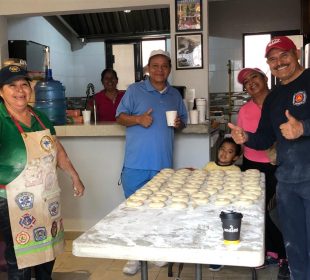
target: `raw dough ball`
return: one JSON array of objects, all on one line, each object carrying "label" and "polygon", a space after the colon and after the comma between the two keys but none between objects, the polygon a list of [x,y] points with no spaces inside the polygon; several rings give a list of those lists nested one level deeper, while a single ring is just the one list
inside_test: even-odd
[{"label": "raw dough ball", "polygon": [[198,191],[198,192],[192,194],[192,197],[201,197],[199,198],[204,197],[208,197],[209,195],[209,194],[202,191]]},{"label": "raw dough ball", "polygon": [[166,187],[165,190],[167,190],[171,192],[173,195],[173,193],[181,191],[181,188],[175,187]]},{"label": "raw dough ball", "polygon": [[178,192],[173,192],[172,195],[174,197],[188,197],[188,193],[184,191],[176,191]]},{"label": "raw dough ball", "polygon": [[183,185],[183,181],[182,183],[178,183],[169,181],[169,182],[166,183],[165,187],[168,188],[181,188]]},{"label": "raw dough ball", "polygon": [[198,191],[198,189],[196,188],[184,188],[183,191],[189,194],[192,194]]},{"label": "raw dough ball", "polygon": [[207,188],[203,191],[207,193],[210,195],[216,194],[218,191],[216,188],[208,188],[210,187]]},{"label": "raw dough ball", "polygon": [[193,201],[198,205],[203,205],[208,204],[208,200],[209,201],[207,197],[204,198],[200,197],[196,197],[192,199],[194,200]]},{"label": "raw dough ball", "polygon": [[158,195],[162,195],[171,196],[172,192],[168,190],[164,189],[161,189],[159,190],[155,193],[153,194]]},{"label": "raw dough ball", "polygon": [[258,198],[258,196],[252,193],[242,193],[239,197],[239,199],[244,199],[257,200]]},{"label": "raw dough ball", "polygon": [[162,208],[166,206],[167,205],[163,202],[159,201],[155,202],[151,202],[147,205],[151,208]]},{"label": "raw dough ball", "polygon": [[241,194],[241,190],[239,189],[226,189],[228,190],[225,189],[224,191],[225,193],[235,195],[233,196],[240,195]]},{"label": "raw dough ball", "polygon": [[183,202],[187,203],[189,200],[190,199],[186,196],[174,196],[176,197],[172,197],[171,200],[173,202]]},{"label": "raw dough ball", "polygon": [[220,199],[226,199],[230,200],[234,198],[235,197],[234,194],[228,193],[220,193],[222,194],[217,194],[217,197],[215,198]]},{"label": "raw dough ball", "polygon": [[241,183],[240,181],[229,181],[231,182],[226,182],[224,185],[228,187],[228,186],[233,187],[238,187],[242,184]]},{"label": "raw dough ball", "polygon": [[184,209],[188,207],[187,203],[181,202],[172,202],[169,207],[175,209]]},{"label": "raw dough ball", "polygon": [[165,168],[161,170],[159,174],[174,174],[175,173],[173,169],[169,168]]},{"label": "raw dough ball", "polygon": [[231,203],[231,200],[230,200],[226,198],[217,198],[214,203],[215,205],[220,206],[227,205]]},{"label": "raw dough ball", "polygon": [[150,186],[151,187],[155,187],[160,188],[162,184],[157,182],[151,181],[150,181],[144,186],[149,187]]},{"label": "raw dough ball", "polygon": [[126,206],[134,208],[142,206],[144,203],[141,201],[136,200],[132,200],[128,199],[126,202]]},{"label": "raw dough ball", "polygon": [[199,189],[201,184],[190,183],[186,183],[188,184],[185,184],[185,188],[198,189]]},{"label": "raw dough ball", "polygon": [[150,199],[152,202],[163,202],[167,200],[168,198],[167,196],[163,195],[153,195],[155,196],[151,196]]},{"label": "raw dough ball", "polygon": [[139,189],[138,192],[137,190],[135,194],[139,194],[137,193],[141,194],[145,194],[150,195],[154,192],[152,190],[144,188]]},{"label": "raw dough ball", "polygon": [[129,200],[139,201],[143,201],[147,199],[148,197],[149,196],[145,194],[141,194],[137,193],[138,194],[134,194],[130,196]]},{"label": "raw dough ball", "polygon": [[227,176],[241,176],[241,171],[237,170],[226,170],[225,172]]},{"label": "raw dough ball", "polygon": [[261,194],[261,192],[262,191],[258,190],[244,189],[244,193],[252,194],[257,196],[258,198]]}]

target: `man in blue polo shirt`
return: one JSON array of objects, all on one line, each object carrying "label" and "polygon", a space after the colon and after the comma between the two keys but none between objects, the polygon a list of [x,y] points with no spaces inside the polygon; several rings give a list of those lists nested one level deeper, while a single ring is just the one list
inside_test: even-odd
[{"label": "man in blue polo shirt", "polygon": [[[126,126],[126,141],[124,165],[121,178],[125,196],[127,198],[151,179],[163,168],[172,168],[173,160],[173,150],[174,128],[178,129],[183,128],[187,118],[187,112],[180,93],[168,84],[167,79],[171,71],[171,61],[169,53],[162,50],[155,50],[151,52],[148,63],[149,79],[136,83],[129,86],[116,111],[116,119],[119,124]],[[167,126],[166,115],[166,111],[176,111],[178,112],[174,127]],[[124,268],[124,272],[128,274],[135,274],[139,268],[138,264],[131,261],[132,265]]]}]

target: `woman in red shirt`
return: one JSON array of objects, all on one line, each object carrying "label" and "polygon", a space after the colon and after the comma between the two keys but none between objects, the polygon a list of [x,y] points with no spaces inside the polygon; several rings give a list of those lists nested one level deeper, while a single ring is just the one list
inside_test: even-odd
[{"label": "woman in red shirt", "polygon": [[118,81],[117,72],[112,69],[106,68],[108,69],[103,70],[101,74],[101,81],[104,89],[97,93],[88,101],[87,106],[89,109],[93,110],[94,102],[95,99],[97,114],[97,121],[115,121],[115,114],[119,103],[125,92],[126,91],[121,91],[117,89],[117,85]]}]

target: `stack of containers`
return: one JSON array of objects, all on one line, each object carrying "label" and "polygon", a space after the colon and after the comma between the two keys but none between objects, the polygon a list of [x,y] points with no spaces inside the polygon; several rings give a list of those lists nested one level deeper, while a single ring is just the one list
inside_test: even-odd
[{"label": "stack of containers", "polygon": [[198,113],[198,122],[201,123],[205,123],[206,119],[206,105],[207,103],[205,98],[196,98],[195,103],[196,101],[196,106]]}]

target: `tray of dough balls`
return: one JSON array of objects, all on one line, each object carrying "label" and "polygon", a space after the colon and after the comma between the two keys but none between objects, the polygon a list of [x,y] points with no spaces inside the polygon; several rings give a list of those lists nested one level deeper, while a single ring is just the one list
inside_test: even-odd
[{"label": "tray of dough balls", "polygon": [[[166,168],[162,170],[146,184],[127,199],[125,203],[127,207],[136,208],[155,208],[159,209],[163,208],[180,209],[194,209],[198,207],[214,208],[215,207],[241,209],[254,207],[264,197],[265,185],[265,176],[256,169],[250,169],[244,172],[238,171],[224,171],[220,170],[208,171],[198,169],[196,170],[183,169],[175,170]],[[263,203],[258,204],[263,205]]]}]

